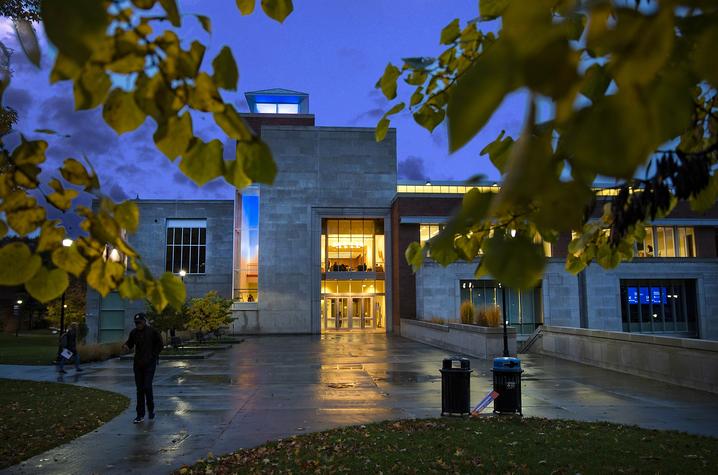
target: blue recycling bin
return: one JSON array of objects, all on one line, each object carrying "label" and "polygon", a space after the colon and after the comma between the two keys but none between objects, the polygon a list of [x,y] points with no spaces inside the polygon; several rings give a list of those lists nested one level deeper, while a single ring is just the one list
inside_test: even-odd
[{"label": "blue recycling bin", "polygon": [[507,413],[518,414],[522,415],[521,394],[521,376],[522,372],[520,359],[515,357],[500,357],[493,360],[493,385],[494,389],[499,395],[494,401],[494,413],[502,414]]}]

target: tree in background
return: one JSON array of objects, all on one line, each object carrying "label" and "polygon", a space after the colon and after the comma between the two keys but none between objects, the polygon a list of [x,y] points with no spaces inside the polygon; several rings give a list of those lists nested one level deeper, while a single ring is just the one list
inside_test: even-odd
[{"label": "tree in background", "polygon": [[[718,41],[718,2],[711,0],[479,0],[479,15],[463,24],[456,18],[441,31],[439,42],[447,47],[438,57],[405,58],[400,68],[390,63],[376,85],[389,101],[407,94],[390,108],[376,126],[377,141],[385,138],[390,116],[408,108],[416,122],[430,131],[446,120],[450,153],[464,146],[480,132],[509,93],[524,92],[527,102],[523,130],[516,140],[502,133],[482,151],[502,176],[502,187],[489,190],[475,188],[464,196],[462,208],[438,235],[424,244],[412,243],[404,255],[416,270],[428,256],[445,266],[459,259],[470,261],[482,255],[475,275],[489,274],[513,288],[532,288],[541,278],[546,261],[542,241],[555,242],[560,233],[574,233],[566,263],[567,270],[576,274],[592,261],[609,269],[632,257],[635,243],[644,241],[646,224],[671,212],[678,201],[685,200],[697,212],[713,207],[718,195],[718,67],[715,60]],[[611,190],[593,188],[596,179],[616,183]],[[399,77],[407,84],[398,92]]]},{"label": "tree in background", "polygon": [[[77,323],[81,326],[85,324],[86,308],[86,283],[78,279],[72,278],[65,294],[65,307],[64,318],[65,328],[68,328],[71,323]],[[51,326],[59,328],[61,317],[61,298],[48,302],[47,309],[46,319]]]},{"label": "tree in background", "polygon": [[[231,101],[225,102],[221,91],[236,91],[240,74],[231,49],[225,45],[211,61],[205,61],[206,39],[213,29],[210,17],[181,14],[177,0],[11,0],[0,3],[0,15],[11,18],[22,50],[32,64],[40,68],[42,54],[32,21],[38,20],[56,52],[49,82],[72,81],[75,110],[101,109],[104,120],[118,135],[133,131],[149,120],[155,124],[154,144],[171,162],[179,158],[179,169],[199,186],[220,176],[236,188],[244,188],[253,182],[272,183],[277,170],[268,147],[243,121]],[[63,130],[13,130],[18,117],[4,108],[0,121],[0,238],[11,231],[19,236],[40,235],[37,249],[18,241],[0,247],[0,286],[23,286],[32,297],[44,304],[60,297],[68,288],[70,275],[81,279],[104,296],[115,289],[128,300],[147,299],[158,312],[168,305],[180,309],[187,295],[181,279],[169,272],[155,277],[126,238],[137,229],[140,211],[133,200],[116,203],[101,191],[98,175],[88,159],[67,158],[59,167],[46,164],[46,150],[63,137]],[[79,214],[84,235],[67,247],[61,244],[67,232],[58,219],[47,220],[48,208]],[[261,9],[271,18],[281,23],[293,9],[292,0],[261,0]],[[12,80],[10,50],[0,41],[0,103]],[[217,124],[215,138],[196,137],[193,121],[209,117]],[[195,20],[204,30],[200,38],[180,37],[182,23]],[[100,205],[94,209],[74,203],[81,190],[93,195]],[[255,9],[255,0],[236,0],[240,14],[250,15]],[[224,143],[234,140],[235,159],[225,160],[223,154]],[[111,250],[119,251],[120,261],[106,258]],[[10,150],[7,144],[20,142]]]},{"label": "tree in background", "polygon": [[186,327],[194,332],[210,333],[218,330],[230,324],[233,320],[230,309],[232,304],[232,300],[223,298],[215,291],[210,291],[204,297],[192,299],[187,308],[187,316]]},{"label": "tree in background", "polygon": [[179,345],[179,340],[176,339],[175,331],[181,331],[186,329],[187,317],[187,305],[183,306],[181,310],[177,310],[173,307],[169,306],[165,307],[162,311],[158,312],[152,308],[151,304],[148,303],[147,316],[151,325],[159,331],[165,333],[165,342],[171,344],[175,347]]}]

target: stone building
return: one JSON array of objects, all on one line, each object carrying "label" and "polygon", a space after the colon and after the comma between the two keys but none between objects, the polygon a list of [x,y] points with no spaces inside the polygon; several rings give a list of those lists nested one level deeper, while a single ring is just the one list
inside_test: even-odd
[{"label": "stone building", "polygon": [[[402,255],[412,241],[424,241],[437,233],[471,187],[459,182],[425,183],[397,182],[396,134],[392,128],[383,142],[376,143],[373,128],[316,127],[306,94],[280,89],[246,93],[251,112],[243,117],[271,148],[279,171],[273,186],[253,186],[237,192],[234,201],[138,200],[141,216],[139,230],[129,238],[154,273],[182,272],[190,299],[212,290],[234,300],[231,332],[239,334],[352,332],[400,332],[401,318],[457,320],[462,300],[469,300],[479,307],[500,304],[502,291],[492,278],[474,278],[475,263],[459,262],[444,268],[430,261],[415,275]],[[548,262],[544,278],[537,288],[519,292],[507,288],[507,310],[510,321],[522,335],[530,333],[540,324],[648,333],[674,334],[718,340],[718,264],[717,249],[718,207],[703,215],[698,217],[681,207],[665,220],[656,221],[634,260],[608,272],[593,264],[576,277],[564,270],[569,235],[546,247]],[[96,292],[88,292],[87,312],[90,340],[116,341],[132,327],[131,315],[144,309],[144,302],[126,302],[113,293],[102,299]]]}]

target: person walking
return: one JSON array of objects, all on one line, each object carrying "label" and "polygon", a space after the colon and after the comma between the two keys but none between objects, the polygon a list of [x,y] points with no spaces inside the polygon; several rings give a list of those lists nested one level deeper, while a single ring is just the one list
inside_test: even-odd
[{"label": "person walking", "polygon": [[134,316],[135,329],[131,331],[123,348],[126,352],[134,348],[134,362],[133,366],[137,395],[136,412],[137,416],[132,422],[141,424],[144,420],[146,406],[150,420],[155,418],[152,384],[160,353],[164,346],[160,332],[148,325],[145,313],[139,313]]},{"label": "person walking", "polygon": [[61,336],[60,341],[59,368],[59,373],[65,374],[64,366],[65,362],[74,359],[75,368],[77,372],[81,372],[79,354],[77,350],[77,343],[78,327],[77,323],[73,322],[65,333]]}]

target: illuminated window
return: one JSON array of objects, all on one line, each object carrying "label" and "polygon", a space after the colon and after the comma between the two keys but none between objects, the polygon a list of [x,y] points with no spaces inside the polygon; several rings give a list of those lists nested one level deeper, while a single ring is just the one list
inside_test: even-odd
[{"label": "illuminated window", "polygon": [[235,258],[234,283],[234,298],[243,302],[258,302],[258,253],[259,211],[259,189],[255,186],[251,186],[244,189],[239,197],[241,204],[235,217],[236,227],[235,233],[238,238],[234,241],[240,245]]},{"label": "illuminated window", "polygon": [[206,260],[206,219],[168,219],[166,233],[166,271],[178,274],[182,269],[188,274],[202,274],[206,272],[205,266]]},{"label": "illuminated window", "polygon": [[422,245],[429,240],[435,236],[440,232],[444,225],[438,224],[420,224],[420,242]]},{"label": "illuminated window", "polygon": [[258,113],[281,114],[299,114],[299,104],[270,103],[257,103],[256,105]]},{"label": "illuminated window", "polygon": [[693,227],[681,227],[658,226],[654,227],[646,227],[646,234],[644,240],[637,244],[637,251],[636,255],[639,257],[696,257],[695,236]]},{"label": "illuminated window", "polygon": [[322,272],[385,272],[385,245],[383,223],[383,219],[324,219],[322,225],[321,246]]},{"label": "illuminated window", "polygon": [[[509,325],[517,328],[518,332],[522,334],[532,333],[543,321],[541,299],[541,286],[524,290],[506,289],[506,308]],[[496,307],[500,308],[503,301],[502,289],[495,280],[461,280],[459,284],[461,301],[471,301],[479,313]]]},{"label": "illuminated window", "polygon": [[697,310],[695,286],[695,280],[620,280],[622,318],[623,330],[627,332],[658,333],[687,333],[694,337],[696,333],[696,314]]}]

